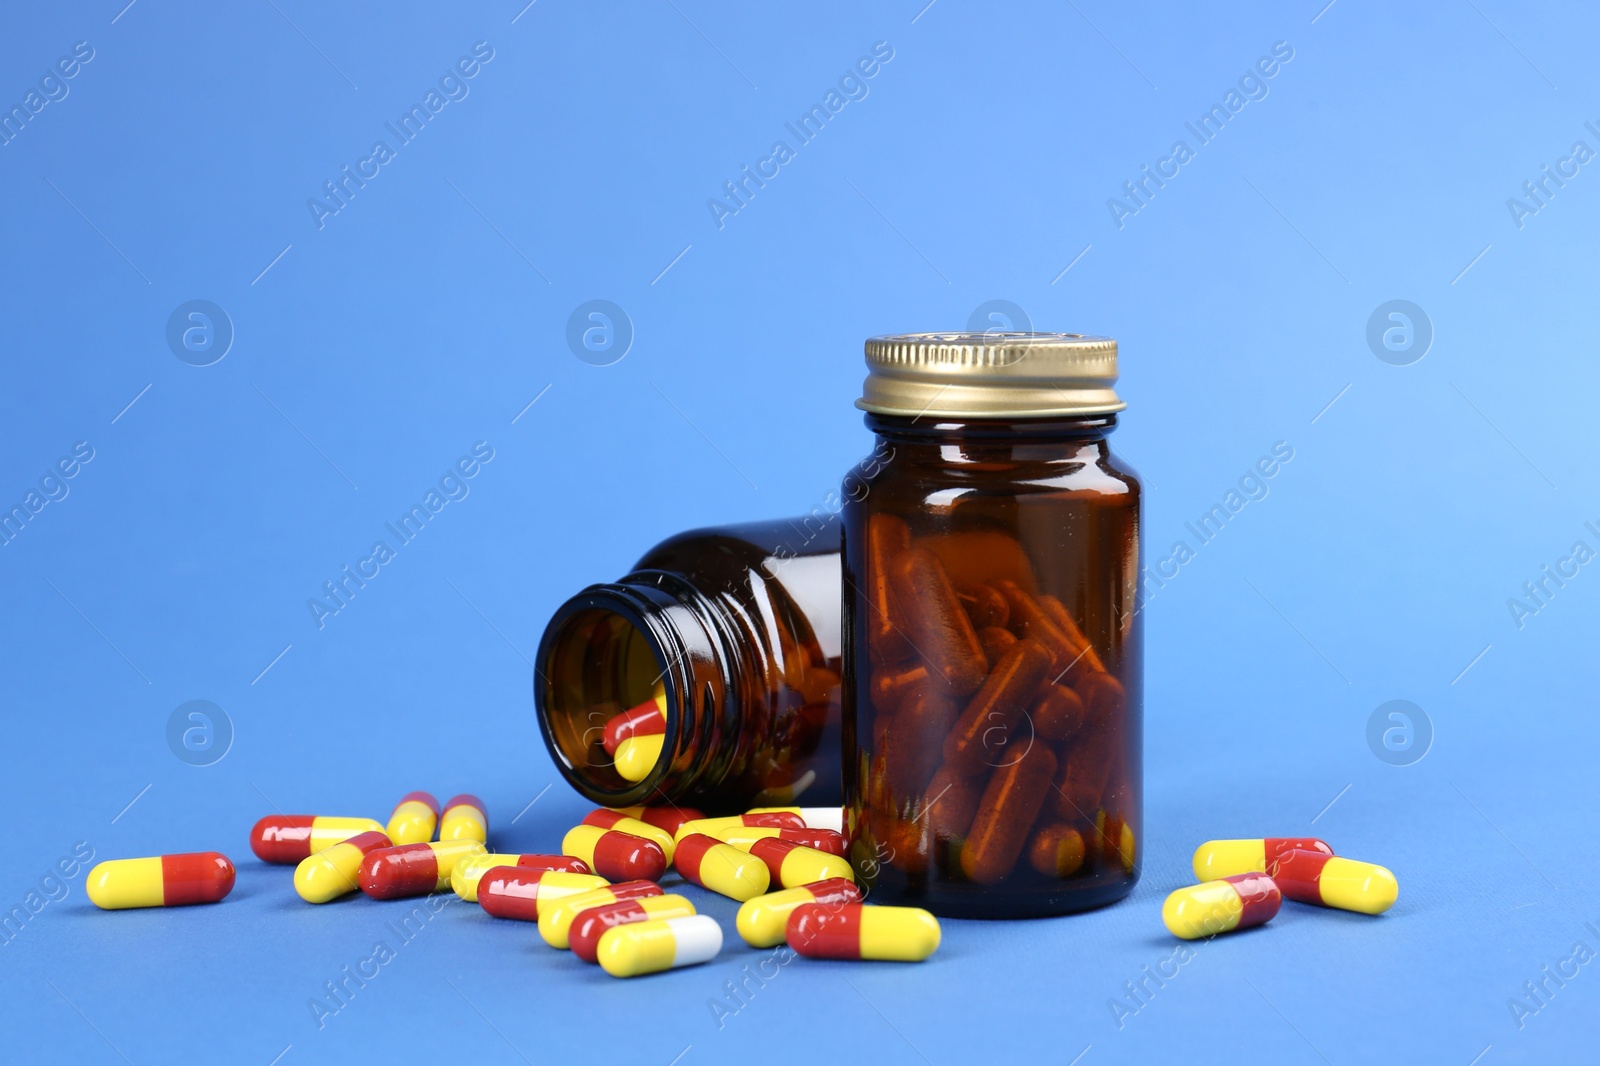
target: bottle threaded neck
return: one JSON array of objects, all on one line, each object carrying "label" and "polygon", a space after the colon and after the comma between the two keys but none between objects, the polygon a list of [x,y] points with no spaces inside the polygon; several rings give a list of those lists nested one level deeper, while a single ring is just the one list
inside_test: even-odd
[{"label": "bottle threaded neck", "polygon": [[[580,794],[603,806],[669,805],[715,787],[726,771],[738,739],[739,717],[736,711],[737,646],[729,641],[716,603],[678,575],[660,571],[638,571],[617,582],[589,586],[559,607],[545,631],[536,659],[533,686],[540,729],[561,773]],[[665,699],[659,755],[641,767],[637,758],[617,759],[618,752],[605,750],[605,724],[611,719],[652,699],[658,686]]]}]

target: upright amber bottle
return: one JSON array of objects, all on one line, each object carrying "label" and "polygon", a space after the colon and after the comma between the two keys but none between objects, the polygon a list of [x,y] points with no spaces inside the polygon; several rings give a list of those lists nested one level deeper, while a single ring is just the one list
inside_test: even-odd
[{"label": "upright amber bottle", "polygon": [[[535,659],[534,694],[541,730],[559,770],[577,791],[601,806],[682,806],[729,814],[756,805],[837,805],[841,799],[840,718],[841,622],[838,518],[826,509],[805,518],[691,531],[671,538],[652,549],[619,581],[590,586],[561,605],[548,624]],[[648,757],[629,777],[619,771],[620,751],[607,751],[607,725],[627,711],[642,708],[653,729]]]},{"label": "upright amber bottle", "polygon": [[1142,840],[1142,629],[1138,602],[1141,485],[1112,454],[1107,439],[1124,405],[1115,393],[1116,345],[1111,339],[1059,334],[927,334],[874,338],[866,343],[869,374],[860,403],[884,461],[844,508],[844,788],[853,864],[876,902],[914,903],[946,916],[990,918],[1060,914],[1102,905],[1128,894],[1138,877]]}]

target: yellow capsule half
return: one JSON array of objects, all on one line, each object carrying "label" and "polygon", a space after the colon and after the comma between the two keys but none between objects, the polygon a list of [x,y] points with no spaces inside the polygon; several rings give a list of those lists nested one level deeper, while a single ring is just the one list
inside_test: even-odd
[{"label": "yellow capsule half", "polygon": [[431,841],[439,820],[439,814],[436,801],[431,794],[424,792],[413,792],[407,794],[392,812],[386,834],[395,846],[414,843],[425,843]]},{"label": "yellow capsule half", "polygon": [[628,737],[618,745],[614,755],[614,764],[618,774],[629,782],[639,782],[647,778],[659,762],[664,746],[664,734]]},{"label": "yellow capsule half", "polygon": [[[805,846],[797,846],[780,853],[778,882],[785,888],[799,887],[817,882],[834,879],[854,879],[854,870],[848,859]],[[757,841],[749,853],[765,860],[764,849],[771,846],[765,841]]]},{"label": "yellow capsule half", "polygon": [[1174,890],[1165,900],[1162,911],[1163,922],[1173,935],[1183,939],[1199,939],[1263,924],[1276,915],[1281,905],[1282,896],[1276,883],[1264,873],[1251,872]]},{"label": "yellow capsule half", "polygon": [[121,909],[164,906],[164,876],[160,857],[105,861],[94,867],[86,883],[86,890],[91,902],[103,909]]},{"label": "yellow capsule half", "polygon": [[1337,857],[1328,859],[1321,871],[1317,884],[1323,905],[1371,915],[1381,914],[1394,905],[1398,895],[1398,883],[1393,873],[1383,866]]},{"label": "yellow capsule half", "polygon": [[942,936],[940,924],[931,913],[920,908],[904,907],[862,907],[860,926],[860,955],[861,959],[892,961],[920,962],[932,955],[940,945]]},{"label": "yellow capsule half", "polygon": [[469,854],[456,862],[450,873],[450,887],[458,897],[467,902],[477,902],[477,889],[482,876],[491,869],[502,866],[516,866],[522,855],[502,853]]},{"label": "yellow capsule half", "polygon": [[482,801],[470,794],[461,794],[447,801],[439,826],[439,841],[469,840],[487,844],[487,813]]}]

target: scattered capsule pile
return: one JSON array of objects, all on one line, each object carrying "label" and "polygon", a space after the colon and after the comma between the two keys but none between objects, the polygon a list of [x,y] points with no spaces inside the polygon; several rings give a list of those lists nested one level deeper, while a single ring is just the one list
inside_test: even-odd
[{"label": "scattered capsule pile", "polygon": [[[294,890],[308,903],[323,904],[359,891],[377,900],[403,899],[449,890],[495,918],[536,923],[540,939],[618,977],[639,976],[708,961],[721,952],[724,931],[683,896],[667,893],[660,884],[670,866],[685,881],[741,902],[735,928],[748,945],[764,948],[786,943],[798,954],[816,958],[921,961],[938,949],[941,927],[932,915],[918,908],[866,906],[847,859],[841,810],[826,808],[760,808],[738,816],[710,818],[683,808],[596,809],[564,835],[560,854],[490,853],[487,812],[478,797],[460,794],[441,807],[428,792],[411,792],[396,806],[387,826],[366,818],[284,815],[262,817],[251,830],[250,848],[262,862],[294,866]],[[89,898],[104,910],[219,902],[234,888],[235,868],[223,854],[209,852],[103,862],[89,874]],[[659,735],[619,729],[617,747]]]},{"label": "scattered capsule pile", "polygon": [[1193,855],[1193,868],[1198,884],[1172,892],[1163,904],[1162,918],[1170,933],[1182,939],[1198,939],[1264,924],[1277,914],[1284,898],[1303,903],[1375,915],[1388,911],[1398,897],[1398,884],[1393,874],[1385,867],[1336,856],[1329,844],[1317,838],[1267,838],[1207,841]]},{"label": "scattered capsule pile", "polygon": [[[451,891],[495,918],[536,923],[541,939],[619,977],[637,976],[709,961],[721,952],[724,932],[685,897],[667,893],[660,884],[670,868],[688,882],[739,902],[736,931],[753,948],[787,945],[798,954],[814,958],[924,961],[938,948],[942,930],[933,915],[919,908],[865,905],[849,861],[838,808],[756,808],[743,815],[711,818],[684,808],[596,809],[565,834],[559,854],[490,853],[486,807],[475,795],[457,795],[441,808],[429,793],[412,792],[398,803],[386,827],[366,818],[284,815],[265,816],[251,829],[250,846],[262,862],[295,866],[294,889],[305,901],[320,905],[359,891],[381,901]],[[1277,915],[1283,899],[1373,915],[1388,911],[1398,896],[1398,882],[1387,868],[1334,855],[1332,847],[1316,837],[1209,840],[1195,851],[1192,863],[1197,884],[1172,892],[1163,904],[1162,921],[1175,937],[1197,940],[1263,924]],[[219,902],[233,890],[237,871],[226,855],[205,852],[102,861],[88,875],[87,895],[104,910]]]}]

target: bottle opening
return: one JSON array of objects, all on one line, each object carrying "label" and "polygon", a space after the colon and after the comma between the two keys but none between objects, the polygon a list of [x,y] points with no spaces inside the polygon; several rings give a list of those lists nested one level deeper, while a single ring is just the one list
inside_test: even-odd
[{"label": "bottle opening", "polygon": [[659,777],[660,764],[667,759],[667,667],[650,637],[624,615],[598,607],[577,610],[554,626],[547,638],[543,678],[535,681],[542,710],[541,720],[569,780],[589,786],[581,791],[615,798]]}]

